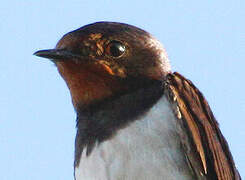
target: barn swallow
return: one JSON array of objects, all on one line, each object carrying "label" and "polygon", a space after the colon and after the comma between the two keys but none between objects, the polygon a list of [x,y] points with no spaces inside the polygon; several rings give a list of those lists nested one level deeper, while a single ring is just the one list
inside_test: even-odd
[{"label": "barn swallow", "polygon": [[234,162],[227,143],[219,128],[218,124],[205,98],[192,82],[176,72],[172,72],[167,54],[161,43],[146,31],[127,24],[111,22],[97,22],[80,28],[63,36],[54,49],[36,51],[35,55],[49,59],[55,63],[60,74],[65,81],[70,91],[73,104],[77,114],[77,131],[75,145],[74,175],[76,180],[202,180],[236,180],[241,179]]}]

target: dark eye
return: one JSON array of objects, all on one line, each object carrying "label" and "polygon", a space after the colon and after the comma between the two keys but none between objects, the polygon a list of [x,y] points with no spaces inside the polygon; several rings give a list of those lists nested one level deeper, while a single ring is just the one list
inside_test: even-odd
[{"label": "dark eye", "polygon": [[111,41],[107,46],[106,50],[107,54],[114,57],[118,57],[125,53],[126,48],[121,42],[117,41],[113,40],[115,41]]}]

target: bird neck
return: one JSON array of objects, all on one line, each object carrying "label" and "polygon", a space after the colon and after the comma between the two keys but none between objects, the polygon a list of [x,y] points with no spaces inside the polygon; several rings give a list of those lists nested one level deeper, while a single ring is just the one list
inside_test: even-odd
[{"label": "bird neck", "polygon": [[145,113],[160,99],[164,92],[163,89],[163,82],[155,81],[153,84],[119,96],[109,98],[95,104],[89,106],[85,108],[84,107],[77,110],[77,131],[75,149],[75,167],[79,162],[82,151],[86,147],[86,154],[89,155],[93,149],[93,148],[96,143],[100,143],[110,138],[117,133],[118,130],[127,126],[132,122],[136,120]]},{"label": "bird neck", "polygon": [[69,62],[62,62],[56,63],[59,72],[66,82],[71,94],[73,104],[75,109],[78,109],[78,105],[79,106],[87,107],[89,105],[111,96],[116,93],[124,90],[125,86],[122,86],[116,77],[104,71],[105,71],[105,67],[102,67],[102,65],[94,64],[78,63],[71,61]]},{"label": "bird neck", "polygon": [[147,77],[135,77],[130,76],[122,77],[114,75],[108,72],[108,68],[104,67],[103,65],[94,63],[90,64],[82,63],[78,63],[72,61],[68,62],[62,62],[56,63],[59,72],[64,79],[70,91],[74,107],[77,111],[81,111],[81,109],[89,109],[88,107],[104,102],[110,99],[116,98],[124,94],[127,94],[135,91],[141,88],[145,88],[153,86],[158,84],[162,82],[162,80],[155,79]]}]

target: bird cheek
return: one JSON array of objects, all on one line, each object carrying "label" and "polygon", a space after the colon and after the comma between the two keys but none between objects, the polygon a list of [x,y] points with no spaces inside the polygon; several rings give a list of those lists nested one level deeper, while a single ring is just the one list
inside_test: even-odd
[{"label": "bird cheek", "polygon": [[101,60],[97,61],[97,62],[100,66],[101,67],[101,71],[104,71],[105,74],[109,74],[110,75],[119,77],[124,78],[126,77],[126,69],[123,67],[122,67],[115,63],[111,63],[107,61]]},{"label": "bird cheek", "polygon": [[146,76],[151,79],[157,80],[161,80],[164,76],[164,71],[163,73],[162,69],[155,67],[150,67],[148,68],[144,71],[145,75]]},{"label": "bird cheek", "polygon": [[126,78],[127,76],[125,68],[121,67],[122,68],[118,68],[115,70],[115,74],[120,77],[122,78]]},{"label": "bird cheek", "polygon": [[100,60],[96,62],[95,65],[97,70],[95,70],[99,73],[112,75],[114,76],[115,74],[111,68],[110,69],[110,64],[107,62],[103,60]]}]

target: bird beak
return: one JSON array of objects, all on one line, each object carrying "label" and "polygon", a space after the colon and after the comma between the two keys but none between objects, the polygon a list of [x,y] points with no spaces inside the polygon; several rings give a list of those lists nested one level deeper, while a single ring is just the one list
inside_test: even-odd
[{"label": "bird beak", "polygon": [[51,59],[55,61],[62,61],[70,59],[81,58],[81,56],[73,53],[65,49],[49,49],[47,50],[40,50],[34,53],[34,55],[45,58]]}]

